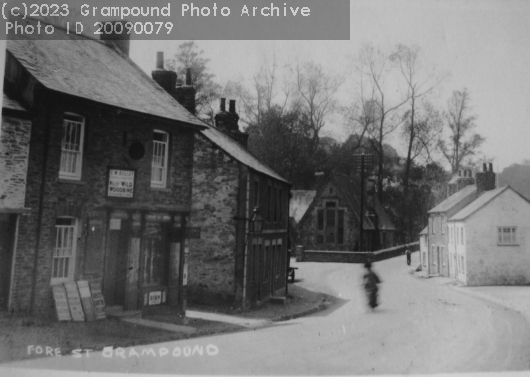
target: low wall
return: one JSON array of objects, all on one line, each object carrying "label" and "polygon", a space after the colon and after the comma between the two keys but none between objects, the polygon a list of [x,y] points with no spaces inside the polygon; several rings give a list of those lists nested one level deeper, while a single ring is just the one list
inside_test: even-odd
[{"label": "low wall", "polygon": [[297,246],[297,261],[306,262],[323,262],[346,263],[358,263],[375,262],[384,260],[403,255],[408,248],[412,252],[419,251],[419,242],[415,242],[373,252],[358,252],[336,251],[308,250],[304,250],[300,247]]}]

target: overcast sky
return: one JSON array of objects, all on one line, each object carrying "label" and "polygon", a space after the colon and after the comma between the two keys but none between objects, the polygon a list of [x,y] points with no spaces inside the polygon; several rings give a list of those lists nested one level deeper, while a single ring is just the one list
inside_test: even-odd
[{"label": "overcast sky", "polygon": [[[372,43],[379,48],[389,50],[398,43],[419,46],[427,59],[441,72],[448,71],[452,75],[445,82],[438,96],[434,101],[440,108],[445,108],[452,91],[466,87],[471,95],[472,112],[477,118],[477,131],[487,138],[482,150],[487,157],[493,158],[496,171],[530,158],[530,1],[504,0],[449,1],[445,0],[369,0],[365,1],[351,0],[350,41],[195,41],[210,61],[209,68],[221,84],[230,79],[244,80],[250,87],[250,79],[257,71],[264,58],[275,52],[281,65],[294,62],[297,58],[310,59],[322,64],[329,72],[343,75],[346,79],[338,98],[341,103],[346,104],[351,100],[352,81],[348,68],[350,59],[364,43]],[[131,57],[141,68],[150,73],[153,68],[156,51],[164,51],[166,58],[173,56],[181,41],[132,41],[131,48]],[[344,139],[347,133],[339,117],[327,123],[325,133],[340,140]],[[398,150],[402,150],[396,133],[396,140],[391,142]]]}]

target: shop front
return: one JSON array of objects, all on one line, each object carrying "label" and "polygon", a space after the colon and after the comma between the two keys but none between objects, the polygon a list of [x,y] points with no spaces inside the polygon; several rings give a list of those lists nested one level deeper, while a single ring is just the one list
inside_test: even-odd
[{"label": "shop front", "polygon": [[126,310],[133,310],[162,305],[185,305],[185,292],[187,265],[180,262],[187,259],[188,249],[183,230],[187,214],[175,212],[159,212],[129,209],[109,210],[105,262],[104,293],[107,305],[112,306],[121,306]]}]

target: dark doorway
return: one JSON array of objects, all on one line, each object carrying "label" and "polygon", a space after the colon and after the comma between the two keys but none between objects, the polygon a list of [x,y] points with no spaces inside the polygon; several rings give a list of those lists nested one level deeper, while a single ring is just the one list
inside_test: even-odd
[{"label": "dark doorway", "polygon": [[0,309],[7,309],[9,298],[12,265],[14,244],[16,228],[16,222],[17,216],[12,214],[0,214]]},{"label": "dark doorway", "polygon": [[128,241],[127,232],[124,228],[119,230],[108,230],[107,252],[105,286],[105,298],[107,305],[117,305],[124,306],[125,302],[125,291],[127,275],[127,263]]}]

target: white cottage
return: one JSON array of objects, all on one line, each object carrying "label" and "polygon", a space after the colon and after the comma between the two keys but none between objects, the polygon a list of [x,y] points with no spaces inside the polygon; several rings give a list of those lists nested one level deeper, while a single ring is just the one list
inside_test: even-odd
[{"label": "white cottage", "polygon": [[495,285],[530,285],[530,202],[509,186],[499,188],[484,191],[471,203],[462,209],[448,220],[449,241],[448,246],[451,269],[450,276],[456,276],[459,281],[468,286]]}]

